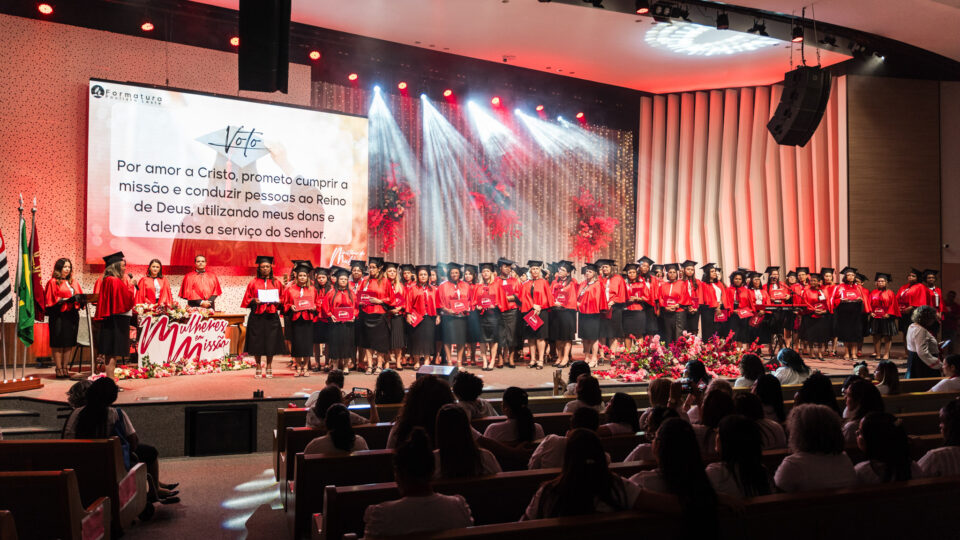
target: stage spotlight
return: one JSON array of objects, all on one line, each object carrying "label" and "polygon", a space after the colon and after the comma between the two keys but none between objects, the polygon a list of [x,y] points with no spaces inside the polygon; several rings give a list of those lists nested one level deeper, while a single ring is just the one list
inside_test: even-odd
[{"label": "stage spotlight", "polygon": [[761,20],[755,20],[752,27],[746,31],[747,33],[756,34],[762,36],[769,36],[766,30],[765,21]]},{"label": "stage spotlight", "polygon": [[537,112],[541,112],[544,110],[544,106],[541,104],[542,105],[537,105],[535,109]]},{"label": "stage spotlight", "polygon": [[232,36],[229,41],[230,45],[234,47],[238,47],[240,41],[238,36]]},{"label": "stage spotlight", "polygon": [[142,22],[141,29],[142,31],[149,32],[155,29],[153,23],[147,21],[143,23]]},{"label": "stage spotlight", "polygon": [[792,31],[792,37],[791,41],[795,43],[799,43],[804,41],[804,28],[800,25],[794,25]]},{"label": "stage spotlight", "polygon": [[357,73],[350,73],[348,76],[348,80],[352,82],[355,81],[357,81],[359,76],[358,75]]},{"label": "stage spotlight", "polygon": [[521,115],[523,114],[521,110],[518,108],[517,107],[514,111],[515,114],[517,115]]},{"label": "stage spotlight", "polygon": [[406,82],[401,81],[398,85],[398,89],[402,91],[406,90],[408,85],[407,84]]},{"label": "stage spotlight", "polygon": [[491,104],[496,107],[499,107],[501,104],[501,98],[498,96],[496,96],[491,99]]},{"label": "stage spotlight", "polygon": [[450,89],[446,89],[445,91],[444,89],[443,96],[446,98],[448,98],[452,96],[453,95],[453,91]]},{"label": "stage spotlight", "polygon": [[575,115],[578,120],[582,120],[584,117],[585,116],[583,112],[579,112]]},{"label": "stage spotlight", "polygon": [[729,29],[729,16],[725,13],[719,13],[716,18],[716,28],[719,30],[725,30]]},{"label": "stage spotlight", "polygon": [[650,9],[649,0],[636,0],[635,6],[635,10],[636,14],[640,15],[644,15],[649,13]]},{"label": "stage spotlight", "polygon": [[557,117],[557,121],[559,122],[563,122],[564,120],[562,116],[558,115]]},{"label": "stage spotlight", "polygon": [[320,59],[321,55],[320,51],[315,50],[311,50],[308,56],[309,56],[310,59],[315,61]]},{"label": "stage spotlight", "polygon": [[37,6],[38,11],[43,15],[51,15],[54,10],[52,5],[46,3],[42,3]]},{"label": "stage spotlight", "polygon": [[382,90],[381,89],[379,85],[375,85],[373,88],[374,92],[378,93]]},{"label": "stage spotlight", "polygon": [[427,95],[425,93],[421,93],[420,96],[421,99],[423,100],[427,100]]}]

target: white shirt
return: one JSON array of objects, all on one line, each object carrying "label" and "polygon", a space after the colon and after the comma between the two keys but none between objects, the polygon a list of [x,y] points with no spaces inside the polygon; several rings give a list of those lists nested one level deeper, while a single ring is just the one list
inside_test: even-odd
[{"label": "white shirt", "polygon": [[598,413],[604,413],[605,405],[602,401],[599,405],[593,406],[588,405],[578,399],[569,401],[565,404],[563,411],[565,413],[572,413],[579,408],[584,407],[589,407],[594,409],[598,411]]},{"label": "white shirt", "polygon": [[[875,464],[869,460],[858,463],[855,467],[857,477],[859,485],[868,485],[881,483],[881,477],[877,470],[882,471],[884,466],[879,462]],[[911,460],[911,479],[916,479],[923,478],[924,474],[921,468],[917,462]]]},{"label": "white shirt", "polygon": [[737,378],[734,384],[734,388],[751,388],[756,382],[756,380],[748,379],[742,376]]},{"label": "white shirt", "polygon": [[[314,409],[312,407],[307,411],[306,420],[306,427],[309,427],[317,429],[325,429],[325,419],[320,418],[314,413]],[[369,423],[369,420],[351,411],[348,411],[351,425],[356,425]]]},{"label": "white shirt", "polygon": [[823,489],[835,489],[854,486],[857,482],[856,474],[852,462],[845,453],[835,454],[816,454],[804,452],[796,452],[785,457],[778,468],[774,476],[775,485],[780,489],[786,492],[796,492]]},{"label": "white shirt", "polygon": [[723,494],[740,499],[744,498],[743,492],[734,476],[723,462],[714,462],[707,465],[705,471],[708,478],[717,494]]},{"label": "white shirt", "polygon": [[[481,471],[480,476],[487,476],[502,472],[502,468],[493,453],[480,447],[481,465]],[[434,474],[435,479],[441,479],[441,458],[439,450],[434,450],[435,465]]]},{"label": "white shirt", "polygon": [[389,536],[468,527],[474,525],[469,506],[461,495],[444,495],[436,493],[427,496],[407,497],[367,507],[364,513],[364,536]]},{"label": "white shirt", "polygon": [[603,424],[599,427],[605,428],[610,435],[615,435],[634,434],[635,432],[631,425],[622,423],[614,423],[609,423]]},{"label": "white shirt", "polygon": [[773,420],[765,418],[755,422],[760,430],[762,438],[762,449],[765,450],[787,448],[787,438],[785,430],[781,424]]},{"label": "white shirt", "polygon": [[641,490],[662,493],[668,493],[669,491],[665,482],[660,475],[659,469],[649,470],[641,471],[631,476],[629,480],[641,488]]},{"label": "white shirt", "polygon": [[349,450],[345,451],[335,447],[331,436],[328,434],[314,439],[304,448],[304,454],[341,454],[364,450],[369,450],[368,446],[363,436],[355,435],[353,447]]},{"label": "white shirt", "polygon": [[960,475],[960,446],[943,446],[943,447],[931,449],[917,462],[923,471],[925,477],[932,477],[953,476]]},{"label": "white shirt", "polygon": [[913,322],[908,328],[906,339],[906,347],[909,352],[915,352],[919,357],[928,367],[939,370],[941,367],[941,363],[938,357],[939,353],[939,345],[935,337],[928,330]]},{"label": "white shirt", "polygon": [[774,371],[774,376],[780,381],[781,385],[801,385],[809,376],[809,372],[806,374],[802,374],[787,366],[783,366]]},{"label": "white shirt", "polygon": [[[565,436],[551,434],[544,437],[531,456],[528,462],[528,469],[562,468],[567,441]],[[606,457],[608,464],[610,461],[610,454],[605,452]]]},{"label": "white shirt", "polygon": [[960,377],[952,377],[950,378],[945,378],[934,385],[928,392],[960,392]]},{"label": "white shirt", "polygon": [[[619,483],[622,487],[625,500],[620,501],[620,507],[613,507],[595,497],[594,502],[594,512],[599,513],[615,512],[628,509],[632,509],[639,495],[641,490],[637,485],[614,474],[613,482]],[[541,486],[534,495],[526,509],[523,519],[528,520],[547,518],[548,516],[540,514],[540,508],[541,500],[543,496],[544,486]]]},{"label": "white shirt", "polygon": [[[517,428],[515,419],[509,419],[502,422],[493,423],[487,426],[483,434],[484,437],[504,443],[515,443],[518,439]],[[538,423],[534,423],[534,435],[533,440],[539,440],[544,438],[544,432],[542,426]]]},{"label": "white shirt", "polygon": [[624,462],[645,461],[655,461],[655,456],[653,452],[653,448],[651,443],[641,443],[631,451],[625,459]]},{"label": "white shirt", "polygon": [[469,419],[493,416],[498,416],[499,414],[495,409],[490,402],[481,398],[471,401],[458,401],[458,405],[466,411]]},{"label": "white shirt", "polygon": [[[77,438],[76,430],[80,411],[85,407],[79,407],[72,412],[65,425],[63,439],[73,439]],[[107,411],[107,425],[110,430],[106,435],[108,438],[114,436],[113,429],[120,416],[117,410],[113,407],[109,407]],[[123,426],[126,438],[136,433],[134,428],[127,415],[123,414]]]}]

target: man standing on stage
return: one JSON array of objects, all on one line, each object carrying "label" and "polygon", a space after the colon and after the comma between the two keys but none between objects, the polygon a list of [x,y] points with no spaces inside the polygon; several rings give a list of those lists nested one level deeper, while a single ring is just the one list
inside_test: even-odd
[{"label": "man standing on stage", "polygon": [[179,292],[180,297],[186,300],[189,306],[215,309],[215,299],[222,294],[221,286],[216,275],[206,271],[207,262],[204,255],[199,254],[195,256],[195,270],[185,275]]}]

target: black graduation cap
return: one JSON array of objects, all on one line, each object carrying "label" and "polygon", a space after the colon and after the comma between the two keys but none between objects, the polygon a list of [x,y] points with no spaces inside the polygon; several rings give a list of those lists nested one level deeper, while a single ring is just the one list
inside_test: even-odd
[{"label": "black graduation cap", "polygon": [[834,268],[826,267],[822,267],[820,271],[821,278],[823,274],[829,273],[833,274],[836,270]]},{"label": "black graduation cap", "polygon": [[614,260],[610,259],[598,259],[595,263],[595,265],[599,267],[605,265],[614,266],[615,262]]},{"label": "black graduation cap", "polygon": [[374,265],[378,267],[378,268],[382,268],[383,267],[384,259],[381,257],[368,257],[367,264],[370,265]]},{"label": "black graduation cap", "polygon": [[926,269],[922,271],[922,276],[925,280],[929,275],[936,276],[938,273],[938,271],[933,269]]},{"label": "black graduation cap", "polygon": [[124,254],[121,252],[117,252],[103,257],[104,262],[106,266],[122,261],[124,258]]},{"label": "black graduation cap", "polygon": [[332,266],[330,269],[330,273],[336,278],[343,276],[350,276],[350,271],[344,268],[337,266]]},{"label": "black graduation cap", "polygon": [[733,272],[729,275],[729,279],[732,281],[735,277],[739,275],[741,278],[746,279],[746,272],[743,270],[738,268],[738,269]]},{"label": "black graduation cap", "polygon": [[270,256],[262,255],[258,255],[256,258],[256,265],[260,265],[264,262],[268,262],[272,265],[274,262],[274,257]]},{"label": "black graduation cap", "polygon": [[524,267],[516,267],[516,269],[515,270],[518,276],[522,276],[526,274],[528,270],[528,268]]},{"label": "black graduation cap", "polygon": [[302,271],[309,273],[314,269],[311,262],[307,260],[299,260],[294,262],[297,264],[294,267],[294,272],[298,273]]},{"label": "black graduation cap", "polygon": [[448,272],[455,269],[461,271],[462,273],[463,266],[460,264],[456,262],[450,262],[445,265],[445,267]]},{"label": "black graduation cap", "polygon": [[796,268],[796,273],[801,273],[801,272],[809,274],[810,272],[810,268],[805,266],[801,266]]},{"label": "black graduation cap", "polygon": [[435,268],[430,265],[417,265],[415,268],[415,272],[418,273],[422,270],[427,271],[428,275],[432,268]]},{"label": "black graduation cap", "polygon": [[707,263],[700,267],[701,270],[708,271],[713,268],[715,267],[715,263],[710,262],[712,263]]},{"label": "black graduation cap", "polygon": [[568,273],[572,273],[573,272],[575,268],[574,264],[570,261],[564,260],[558,262],[558,268],[565,268]]},{"label": "black graduation cap", "polygon": [[846,266],[841,270],[840,274],[852,273],[856,274],[858,271],[858,269],[850,266]]},{"label": "black graduation cap", "polygon": [[779,271],[780,267],[778,266],[768,266],[765,271],[764,273],[766,274],[770,274],[774,271]]},{"label": "black graduation cap", "polygon": [[437,265],[429,265],[428,267],[430,272],[435,272],[439,273],[439,266]]},{"label": "black graduation cap", "polygon": [[679,265],[676,263],[670,263],[663,266],[666,271],[674,270],[675,271],[679,271]]},{"label": "black graduation cap", "polygon": [[644,256],[637,260],[637,263],[646,263],[649,265],[653,265],[655,261],[647,256]]},{"label": "black graduation cap", "polygon": [[893,280],[891,274],[887,273],[877,272],[875,275],[874,281],[876,281],[880,279],[884,279],[889,282]]},{"label": "black graduation cap", "polygon": [[664,265],[660,264],[653,264],[655,265],[651,265],[651,271],[655,273],[664,269]]},{"label": "black graduation cap", "polygon": [[328,269],[321,267],[315,267],[314,270],[316,275],[322,275],[329,276],[330,272]]},{"label": "black graduation cap", "polygon": [[385,270],[389,268],[399,268],[399,264],[395,262],[385,261],[383,263],[383,269]]},{"label": "black graduation cap", "polygon": [[787,273],[787,278],[792,277],[796,278],[797,276],[797,272],[795,271],[791,271]]},{"label": "black graduation cap", "polygon": [[414,265],[407,263],[403,264],[401,264],[399,268],[402,272],[404,271],[408,271],[413,272],[416,270]]},{"label": "black graduation cap", "polygon": [[364,261],[360,260],[351,260],[350,263],[350,268],[352,269],[354,268],[358,268],[362,270],[366,267]]},{"label": "black graduation cap", "polygon": [[512,266],[516,264],[515,262],[511,260],[504,257],[500,257],[497,262],[498,267],[506,265],[508,266]]},{"label": "black graduation cap", "polygon": [[527,265],[529,267],[543,267],[543,261],[537,260],[528,260]]},{"label": "black graduation cap", "polygon": [[480,263],[479,268],[480,272],[486,269],[490,270],[492,272],[496,272],[496,267],[495,263],[488,262],[484,263]]},{"label": "black graduation cap", "polygon": [[464,264],[463,267],[465,271],[470,271],[475,277],[478,273],[478,268],[476,265],[470,264]]},{"label": "black graduation cap", "polygon": [[758,272],[754,271],[750,271],[752,272],[749,272],[748,277],[751,279],[758,278],[762,277],[762,274]]},{"label": "black graduation cap", "polygon": [[631,270],[637,270],[639,267],[639,265],[634,263],[629,263],[625,265],[624,264],[623,271],[624,273],[628,272]]},{"label": "black graduation cap", "polygon": [[585,273],[589,270],[594,272],[598,272],[598,268],[596,264],[587,263],[582,267],[581,272]]},{"label": "black graduation cap", "polygon": [[861,273],[856,273],[856,278],[860,280],[861,282],[865,282],[868,281],[868,277],[865,275]]},{"label": "black graduation cap", "polygon": [[738,267],[736,271],[740,272],[745,275],[748,275],[753,270],[746,268],[742,267]]},{"label": "black graduation cap", "polygon": [[911,268],[910,272],[919,278],[923,273],[923,271],[916,268]]},{"label": "black graduation cap", "polygon": [[690,266],[694,266],[695,267],[698,263],[694,261],[688,259],[681,263],[680,264],[681,267],[685,268]]}]

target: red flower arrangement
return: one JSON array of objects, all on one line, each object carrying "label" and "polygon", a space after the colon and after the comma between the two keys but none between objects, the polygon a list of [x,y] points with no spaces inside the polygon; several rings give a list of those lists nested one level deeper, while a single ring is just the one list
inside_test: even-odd
[{"label": "red flower arrangement", "polygon": [[475,206],[480,213],[484,224],[490,234],[494,238],[510,237],[519,238],[522,233],[517,212],[514,209],[514,205],[507,185],[489,174],[487,167],[478,165],[473,175],[468,173],[468,176],[474,176],[476,188],[470,191]]},{"label": "red flower arrangement", "polygon": [[401,223],[407,209],[413,206],[414,194],[407,183],[399,179],[397,173],[398,163],[391,163],[390,171],[384,178],[384,185],[382,191],[382,197],[379,205],[368,210],[368,226],[374,234],[382,238],[382,253],[388,253],[394,248],[399,236]]},{"label": "red flower arrangement", "polygon": [[575,228],[571,234],[573,248],[570,257],[576,260],[591,261],[597,253],[607,248],[612,240],[613,232],[620,222],[615,218],[603,214],[604,208],[587,189],[581,188],[579,195],[572,198],[577,219]]}]

